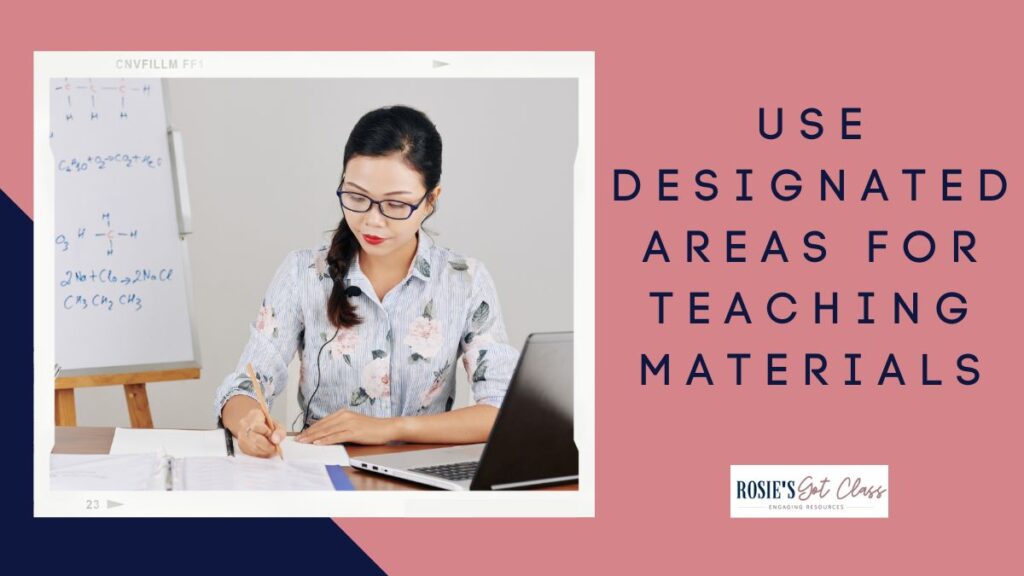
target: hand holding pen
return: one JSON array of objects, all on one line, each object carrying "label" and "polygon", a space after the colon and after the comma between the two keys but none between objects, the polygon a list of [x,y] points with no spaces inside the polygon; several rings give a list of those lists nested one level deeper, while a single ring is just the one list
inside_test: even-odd
[{"label": "hand holding pen", "polygon": [[286,435],[285,428],[271,417],[263,391],[263,388],[250,363],[247,367],[247,372],[252,382],[258,408],[251,410],[243,416],[239,422],[239,431],[237,435],[240,448],[247,454],[264,457],[275,454],[283,458],[283,450],[281,445]]}]

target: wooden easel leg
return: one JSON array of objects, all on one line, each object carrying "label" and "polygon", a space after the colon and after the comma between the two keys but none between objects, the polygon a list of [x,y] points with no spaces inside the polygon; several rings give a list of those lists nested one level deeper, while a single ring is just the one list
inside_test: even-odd
[{"label": "wooden easel leg", "polygon": [[153,424],[149,407],[145,383],[129,384],[124,385],[125,392],[131,424],[133,428],[153,428]]},{"label": "wooden easel leg", "polygon": [[74,389],[59,389],[55,391],[55,422],[57,426],[76,426],[76,413],[75,406]]}]

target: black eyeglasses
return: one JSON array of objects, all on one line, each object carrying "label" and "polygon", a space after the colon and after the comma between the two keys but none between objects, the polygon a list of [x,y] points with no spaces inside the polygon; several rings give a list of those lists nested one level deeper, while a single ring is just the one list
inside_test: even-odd
[{"label": "black eyeglasses", "polygon": [[404,220],[410,218],[414,212],[423,202],[429,193],[425,193],[423,197],[415,204],[411,204],[396,200],[386,200],[380,201],[374,200],[364,194],[338,189],[337,194],[342,207],[355,212],[364,213],[369,211],[376,204],[381,214],[389,219],[398,220]]}]

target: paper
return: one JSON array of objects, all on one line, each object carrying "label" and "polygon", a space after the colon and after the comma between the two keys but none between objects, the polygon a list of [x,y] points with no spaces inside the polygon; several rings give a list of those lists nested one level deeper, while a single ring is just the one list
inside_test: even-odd
[{"label": "paper", "polygon": [[[332,465],[349,466],[349,458],[344,445],[317,445],[300,443],[294,440],[294,437],[286,437],[281,445],[285,462],[303,462],[318,463],[326,465]],[[239,458],[248,458],[263,459],[244,454],[238,444],[237,439],[233,439],[235,456]]]},{"label": "paper", "polygon": [[133,429],[116,428],[109,454],[159,453],[174,457],[213,456],[227,456],[226,436],[223,429],[205,430]]},{"label": "paper", "polygon": [[[352,489],[351,484],[339,466],[349,466],[349,458],[344,445],[321,446],[298,443],[290,436],[281,444],[285,459],[252,457],[244,454],[233,438],[235,457],[227,457],[227,438],[223,429],[203,431],[116,428],[109,455],[72,455],[56,454],[51,456],[51,487],[55,490],[77,490],[100,489],[119,490],[148,489],[201,490],[335,490]],[[341,486],[331,481],[331,470],[338,472]]]},{"label": "paper", "polygon": [[174,462],[173,474],[173,486],[175,490],[335,490],[324,464],[304,462],[287,462],[280,459],[195,457]]},{"label": "paper", "polygon": [[51,490],[167,490],[167,469],[166,460],[156,453],[143,454],[112,455],[98,454],[51,454],[50,467]]}]

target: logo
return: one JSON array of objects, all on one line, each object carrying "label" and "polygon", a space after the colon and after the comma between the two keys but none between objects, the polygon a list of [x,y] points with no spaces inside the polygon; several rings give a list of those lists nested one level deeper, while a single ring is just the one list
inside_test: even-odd
[{"label": "logo", "polygon": [[730,518],[888,518],[889,485],[887,465],[731,465],[730,470]]}]

